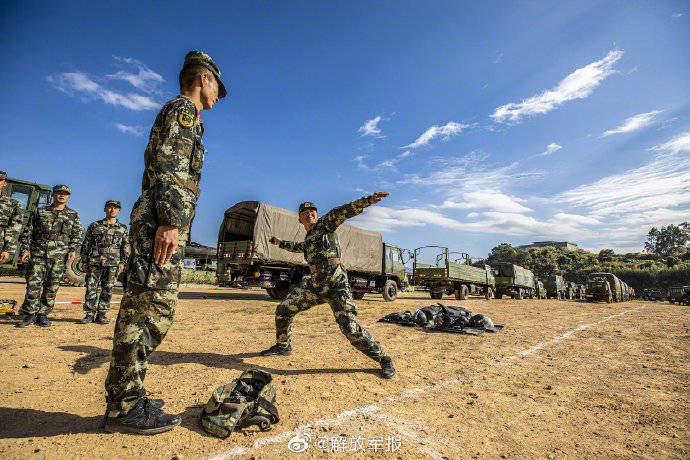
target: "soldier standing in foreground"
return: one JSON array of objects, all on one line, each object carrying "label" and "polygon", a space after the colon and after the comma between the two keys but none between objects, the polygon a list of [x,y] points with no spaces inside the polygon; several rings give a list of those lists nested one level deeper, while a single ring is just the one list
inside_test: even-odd
[{"label": "soldier standing in foreground", "polygon": [[67,264],[73,261],[80,246],[82,237],[82,228],[78,213],[66,206],[71,194],[70,188],[66,185],[55,185],[53,189],[53,204],[37,208],[30,217],[21,237],[22,259],[30,258],[27,274],[27,282],[25,298],[21,310],[25,317],[16,327],[26,327],[34,323],[43,327],[48,327],[52,324],[47,318],[54,306],[55,297]]},{"label": "soldier standing in foreground", "polygon": [[336,230],[344,221],[359,214],[368,206],[379,202],[390,194],[383,192],[376,192],[375,194],[335,208],[319,219],[315,205],[309,202],[303,203],[299,206],[299,221],[307,232],[304,242],[283,241],[273,236],[271,242],[288,251],[303,254],[310,268],[311,276],[303,279],[301,286],[294,288],[284,300],[277,306],[275,315],[276,333],[276,344],[260,353],[264,356],[289,355],[293,352],[290,343],[292,322],[295,315],[300,312],[322,303],[328,303],[342,332],[355,348],[381,364],[381,375],[385,378],[395,377],[395,371],[391,358],[387,356],[379,343],[375,341],[368,331],[356,322],[357,308],[351,293],[346,271],[340,263],[341,251]]},{"label": "soldier standing in foreground", "polygon": [[153,434],[167,431],[180,424],[180,417],[162,412],[163,400],[147,398],[143,382],[148,366],[148,357],[163,340],[172,323],[177,302],[184,250],[197,202],[205,150],[202,141],[204,129],[198,112],[211,109],[218,100],[226,96],[226,89],[221,81],[219,68],[208,55],[199,51],[191,51],[186,56],[180,75],[180,95],[163,106],[153,125],[145,155],[145,167],[142,184],[142,193],[133,208],[130,220],[131,253],[126,270],[127,283],[116,322],[110,366],[105,384],[107,406],[104,423],[105,431]]},{"label": "soldier standing in foreground", "polygon": [[18,241],[21,231],[23,214],[21,204],[16,200],[5,196],[1,196],[2,190],[7,184],[7,175],[5,171],[0,171],[0,265],[9,260],[17,249]]},{"label": "soldier standing in foreground", "polygon": [[[82,324],[88,324],[94,322],[101,324],[109,324],[106,314],[109,309],[112,290],[118,275],[122,270],[129,254],[128,233],[128,228],[117,220],[117,216],[120,212],[121,206],[120,201],[110,200],[105,203],[106,218],[92,223],[87,230],[81,250],[81,259],[86,265],[86,289],[84,305],[85,317],[78,322]],[[98,291],[100,283],[100,299]]]}]

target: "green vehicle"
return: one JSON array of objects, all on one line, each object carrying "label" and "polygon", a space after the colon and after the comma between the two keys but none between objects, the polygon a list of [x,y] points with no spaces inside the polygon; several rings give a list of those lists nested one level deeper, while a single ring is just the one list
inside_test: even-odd
[{"label": "green vehicle", "polygon": [[566,287],[564,279],[561,275],[552,275],[547,277],[543,281],[544,285],[547,294],[547,298],[555,298],[560,300],[566,297]]},{"label": "green vehicle", "polygon": [[577,299],[582,300],[586,299],[585,298],[586,289],[585,285],[581,284],[576,284],[576,291]]},{"label": "green vehicle", "polygon": [[[297,213],[256,201],[244,201],[236,204],[226,210],[218,234],[216,275],[220,285],[264,288],[272,299],[283,299],[310,271],[302,254],[289,252],[269,243],[272,236],[291,241],[303,241],[306,233],[303,226],[299,224]],[[354,299],[361,299],[367,293],[379,293],[388,301],[396,300],[399,291],[406,288],[405,251],[395,246],[384,243],[380,233],[366,230],[344,224],[338,228],[337,233],[342,251],[341,263],[348,273],[348,278]]]},{"label": "green vehicle", "polygon": [[495,277],[495,285],[496,283],[495,293],[497,299],[501,299],[505,295],[510,295],[512,299],[534,298],[536,293],[534,277],[533,273],[528,269],[509,263],[498,263],[493,266]]},{"label": "green vehicle", "polygon": [[[447,247],[433,246],[424,246],[414,250],[413,261],[413,283],[428,288],[432,299],[441,299],[444,294],[455,295],[457,300],[466,300],[469,295],[483,295],[487,300],[493,298],[495,289],[495,280],[490,266],[486,265],[482,268],[470,265],[471,259],[467,253],[449,252]],[[423,252],[427,254],[435,253],[433,263],[424,263],[420,260]],[[452,255],[459,255],[459,257],[451,260]]]},{"label": "green vehicle", "polygon": [[[52,193],[52,186],[17,179],[7,178],[7,184],[2,190],[2,195],[17,200],[21,204],[23,212],[23,228],[25,227],[30,215],[40,206],[46,206],[50,204]],[[77,257],[70,263],[66,267],[62,282],[68,284],[79,286],[85,285],[85,274],[81,266],[82,264],[78,252]],[[14,253],[10,259],[0,266],[0,275],[19,276],[23,276],[25,267],[21,260],[20,249]]]},{"label": "green vehicle", "polygon": [[690,290],[690,286],[675,285],[670,287],[668,293],[667,297],[670,303],[679,303],[680,305],[680,301],[685,294],[686,290]]},{"label": "green vehicle", "polygon": [[589,275],[587,283],[586,298],[589,301],[601,300],[609,302],[619,302],[623,301],[623,284],[620,279],[611,273],[605,273],[593,273]]},{"label": "green vehicle", "polygon": [[576,285],[575,283],[570,281],[564,280],[565,290],[565,298],[571,300],[576,298]]}]

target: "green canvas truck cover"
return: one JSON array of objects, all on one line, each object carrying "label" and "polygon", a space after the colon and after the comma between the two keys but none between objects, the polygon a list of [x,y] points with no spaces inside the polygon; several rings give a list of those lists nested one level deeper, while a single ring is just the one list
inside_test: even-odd
[{"label": "green canvas truck cover", "polygon": [[563,277],[559,275],[552,275],[542,279],[544,286],[548,291],[561,291],[565,290],[565,287]]},{"label": "green canvas truck cover", "polygon": [[612,273],[599,272],[595,273],[591,273],[588,278],[603,278],[607,280],[614,296],[618,298],[622,298],[623,294],[623,288],[621,280]]},{"label": "green canvas truck cover", "polygon": [[[256,201],[244,201],[236,204],[225,211],[224,218],[219,231],[219,244],[228,241],[252,241],[253,250],[252,259],[264,262],[307,266],[302,254],[288,252],[268,242],[273,235],[282,240],[303,241],[306,234],[304,227],[298,222],[298,213]],[[370,273],[382,273],[383,253],[383,241],[380,233],[361,229],[344,223],[338,228],[337,233],[342,251],[341,262],[346,270]]]},{"label": "green canvas truck cover", "polygon": [[499,273],[496,277],[496,284],[504,285],[508,284],[508,278],[513,278],[513,285],[519,287],[530,288],[534,289],[534,276],[531,271],[523,267],[507,263],[499,263],[494,265],[497,270],[498,268]]},{"label": "green canvas truck cover", "polygon": [[490,285],[494,284],[494,280],[490,270],[487,274],[487,270],[469,265],[452,262],[448,261],[448,278],[483,285]]}]

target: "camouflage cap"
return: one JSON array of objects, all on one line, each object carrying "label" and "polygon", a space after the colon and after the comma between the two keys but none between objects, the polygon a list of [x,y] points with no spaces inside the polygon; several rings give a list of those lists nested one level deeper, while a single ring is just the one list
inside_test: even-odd
[{"label": "camouflage cap", "polygon": [[71,194],[71,190],[69,186],[65,185],[55,185],[52,190],[53,193],[60,192],[60,191],[65,192],[68,194]]},{"label": "camouflage cap", "polygon": [[300,204],[298,212],[299,213],[307,209],[313,209],[316,211],[317,211],[317,207],[311,202],[305,202]]},{"label": "camouflage cap", "polygon": [[219,91],[218,98],[224,98],[227,94],[226,88],[220,78],[220,71],[218,66],[209,55],[201,51],[192,50],[186,55],[181,73],[188,66],[199,65],[205,67],[211,71],[216,78],[219,85]]},{"label": "camouflage cap", "polygon": [[0,169],[0,180],[4,180],[7,179],[7,173],[5,171],[1,171]]},{"label": "camouflage cap", "polygon": [[121,204],[120,201],[114,200],[109,200],[105,202],[105,207],[110,206],[114,206],[120,208],[121,208]]}]

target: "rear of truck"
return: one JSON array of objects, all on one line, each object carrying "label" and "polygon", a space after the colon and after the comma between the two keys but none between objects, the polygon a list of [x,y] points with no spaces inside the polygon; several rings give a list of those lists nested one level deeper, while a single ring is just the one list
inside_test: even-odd
[{"label": "rear of truck", "polygon": [[500,299],[504,295],[509,295],[515,299],[522,299],[526,297],[534,297],[535,293],[535,282],[533,273],[529,270],[519,266],[507,263],[498,263],[493,266],[495,275],[495,285],[496,298]]},{"label": "rear of truck", "polygon": [[587,280],[587,284],[585,290],[585,299],[590,302],[598,301],[613,302],[613,296],[614,294],[611,289],[609,281],[604,277],[596,277],[591,277]]}]

